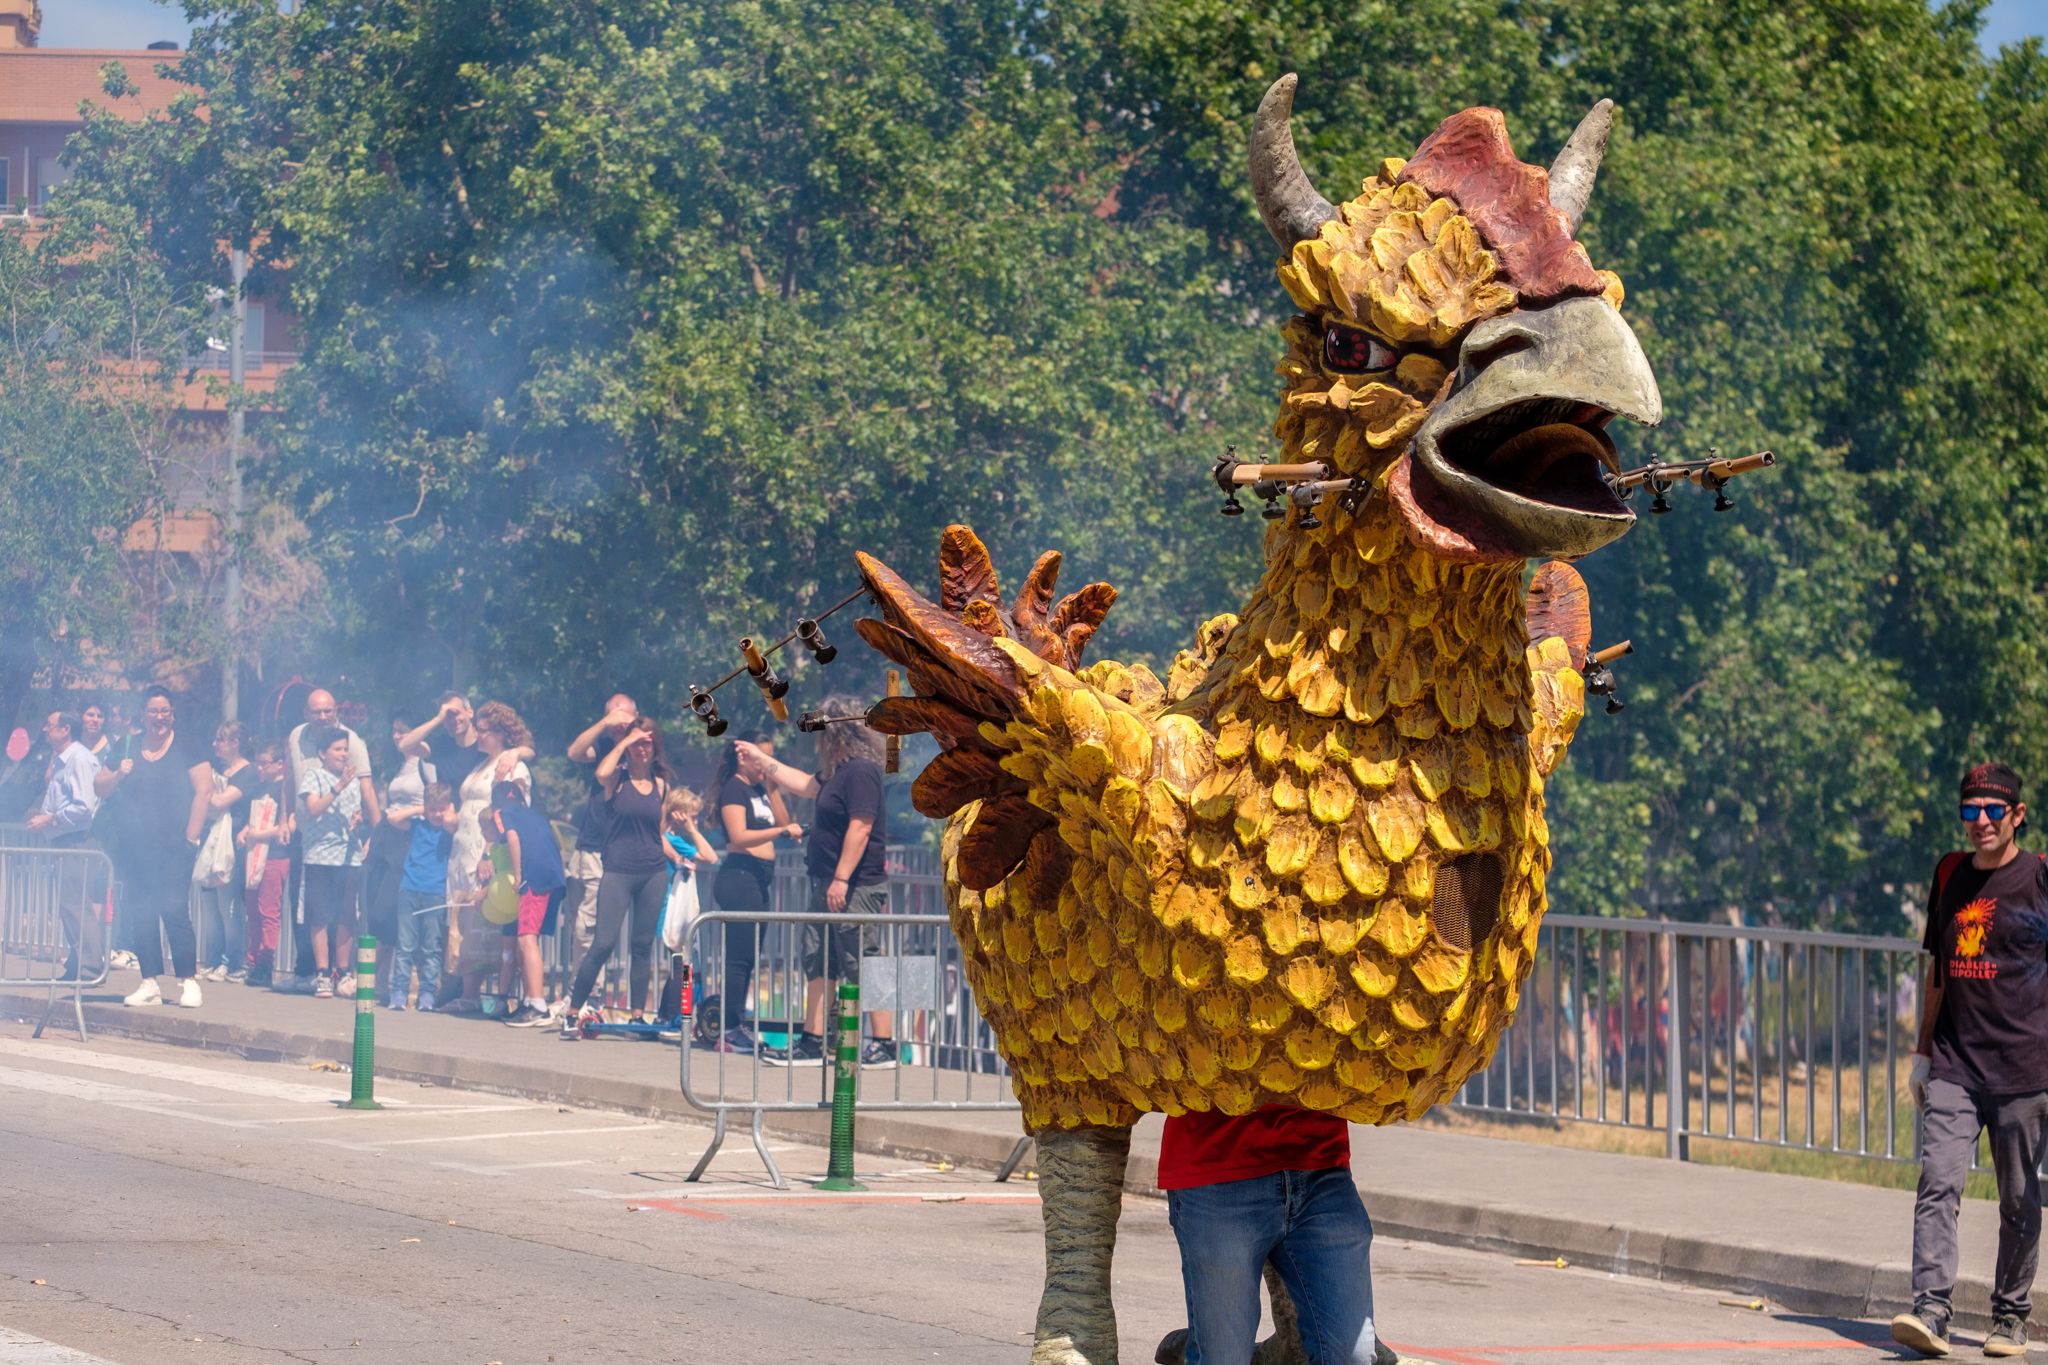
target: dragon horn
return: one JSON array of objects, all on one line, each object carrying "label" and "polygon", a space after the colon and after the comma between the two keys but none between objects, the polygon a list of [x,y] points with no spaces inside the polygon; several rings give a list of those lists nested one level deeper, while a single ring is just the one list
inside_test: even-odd
[{"label": "dragon horn", "polygon": [[1275,81],[1259,103],[1249,143],[1251,183],[1262,221],[1282,250],[1290,252],[1296,243],[1315,236],[1323,223],[1337,216],[1337,210],[1314,189],[1299,162],[1289,124],[1297,76],[1292,72]]},{"label": "dragon horn", "polygon": [[1584,117],[1551,166],[1549,173],[1549,194],[1551,205],[1565,216],[1570,231],[1575,235],[1583,219],[1606,147],[1612,122],[1613,100],[1602,98]]}]

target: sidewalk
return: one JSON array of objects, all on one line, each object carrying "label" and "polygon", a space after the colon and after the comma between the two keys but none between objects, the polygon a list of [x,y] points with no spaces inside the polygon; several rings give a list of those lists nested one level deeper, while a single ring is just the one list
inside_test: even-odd
[{"label": "sidewalk", "polygon": [[[1353,1172],[1380,1234],[1499,1251],[1758,1295],[1797,1312],[1857,1317],[1888,1316],[1908,1305],[1912,1195],[1906,1191],[1397,1127],[1353,1129]],[[378,1011],[378,1083],[424,1082],[707,1124],[680,1094],[679,1050],[672,1045],[611,1040],[564,1042],[551,1030],[514,1030],[489,1020]],[[256,1059],[349,1061],[353,1005],[209,984],[203,1009],[125,1009],[118,1001],[134,973],[117,973],[112,984],[88,995],[87,1026],[97,1033],[229,1051]],[[856,1130],[858,1148],[868,1153],[993,1169],[1010,1154],[1020,1131],[1014,1111],[862,1113]],[[751,1060],[695,1051],[689,1057],[698,1094],[820,1097],[816,1110],[766,1115],[769,1133],[821,1140],[830,1130],[821,1071],[753,1067]],[[1997,1209],[1990,1201],[1967,1200],[1963,1209],[1963,1275],[1956,1294],[1959,1324],[1989,1326],[1989,1281],[1997,1233]],[[907,1068],[863,1072],[863,1096],[988,1100],[1007,1096],[993,1079]],[[1155,1194],[1159,1120],[1152,1116],[1137,1128],[1127,1186],[1136,1193]],[[43,994],[0,990],[0,1016],[40,1017]],[[73,1045],[68,1010],[60,1010],[43,1041],[59,1048]],[[682,1160],[700,1153],[705,1139],[693,1132]],[[741,1115],[727,1144],[747,1143]]]}]

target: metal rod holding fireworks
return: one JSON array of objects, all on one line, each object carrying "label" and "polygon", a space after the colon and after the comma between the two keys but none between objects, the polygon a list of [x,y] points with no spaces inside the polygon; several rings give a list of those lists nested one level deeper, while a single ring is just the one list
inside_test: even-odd
[{"label": "metal rod holding fireworks", "polygon": [[820,623],[869,594],[863,586],[816,616],[800,618],[795,628],[765,648],[757,646],[750,636],[739,641],[743,662],[708,687],[690,686],[690,709],[705,725],[707,735],[715,738],[724,732],[728,724],[720,715],[712,694],[744,673],[754,679],[768,707],[778,720],[788,721],[788,710],[784,700],[789,684],[769,668],[767,659],[799,639],[821,665],[830,663],[838,651],[825,640]]},{"label": "metal rod holding fireworks", "polygon": [[1625,708],[1616,691],[1616,682],[1612,671],[1608,666],[1612,661],[1633,653],[1632,641],[1625,640],[1598,650],[1588,650],[1582,671],[1586,690],[1589,694],[1606,697],[1605,709],[1608,714],[1614,714]]},{"label": "metal rod holding fireworks", "polygon": [[1332,471],[1329,466],[1320,462],[1281,464],[1255,464],[1226,461],[1217,477],[1220,484],[1243,486],[1266,482],[1289,484],[1328,479]]},{"label": "metal rod holding fireworks", "polygon": [[1241,515],[1244,509],[1237,496],[1239,489],[1247,487],[1266,504],[1261,514],[1269,521],[1286,515],[1277,500],[1289,485],[1329,479],[1334,471],[1324,462],[1304,462],[1280,464],[1251,463],[1238,460],[1232,445],[1212,468],[1212,476],[1226,497],[1220,512],[1227,516]]},{"label": "metal rod holding fireworks", "polygon": [[1728,483],[1736,475],[1775,466],[1776,455],[1768,450],[1741,457],[1721,458],[1712,449],[1706,459],[1669,463],[1658,461],[1615,475],[1607,476],[1610,486],[1625,498],[1639,486],[1648,486],[1653,494],[1652,513],[1662,513],[1671,510],[1664,494],[1681,482],[1689,482],[1716,492],[1715,511],[1726,511],[1734,505],[1724,492]]}]

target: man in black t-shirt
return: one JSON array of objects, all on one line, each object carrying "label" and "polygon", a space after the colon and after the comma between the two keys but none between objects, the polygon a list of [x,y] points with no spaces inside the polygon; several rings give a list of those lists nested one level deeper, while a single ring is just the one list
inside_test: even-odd
[{"label": "man in black t-shirt", "polygon": [[1935,870],[1923,946],[1932,958],[1925,981],[1923,1015],[1909,1083],[1921,1114],[1922,1163],[1913,1231],[1913,1310],[1892,1320],[1893,1339],[1925,1356],[1947,1356],[1951,1297],[1959,1262],[1958,1218],[1963,1186],[1980,1132],[1988,1129],[2001,1216],[1992,1298],[1994,1327],[1983,1348],[1987,1357],[2024,1355],[2041,1226],[2039,1169],[2048,1122],[2048,860],[2021,852],[2015,838],[2026,820],[2019,777],[2003,763],[1974,767],[1962,780],[1960,813],[1972,850],[1947,855]]}]

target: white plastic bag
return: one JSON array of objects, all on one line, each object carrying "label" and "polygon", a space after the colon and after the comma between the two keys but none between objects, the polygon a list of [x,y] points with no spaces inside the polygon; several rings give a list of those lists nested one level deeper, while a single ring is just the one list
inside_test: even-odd
[{"label": "white plastic bag", "polygon": [[[195,884],[207,887],[226,886],[234,876],[236,860],[232,836],[232,823],[226,810],[215,815],[202,838],[191,877]],[[216,771],[212,779],[216,794],[226,790],[226,780]]]},{"label": "white plastic bag", "polygon": [[686,931],[698,916],[700,905],[696,875],[672,875],[667,894],[661,922],[661,941],[670,954],[683,951]]}]

